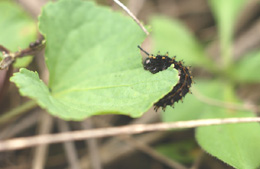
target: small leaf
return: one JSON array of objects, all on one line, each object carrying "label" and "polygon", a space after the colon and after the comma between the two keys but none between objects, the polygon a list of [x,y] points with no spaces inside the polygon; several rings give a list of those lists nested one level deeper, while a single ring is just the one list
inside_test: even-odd
[{"label": "small leaf", "polygon": [[244,83],[251,83],[260,82],[260,78],[258,70],[260,66],[260,52],[254,52],[242,58],[239,62],[235,64],[231,74],[232,78],[234,78],[234,79]]},{"label": "small leaf", "polygon": [[99,7],[92,2],[77,0],[63,0],[56,3],[49,3],[43,10],[40,20],[40,30],[45,36],[47,41],[46,46],[46,60],[50,75],[49,84],[48,86],[52,92],[47,92],[47,86],[43,87],[43,83],[39,81],[38,77],[32,76],[33,72],[23,69],[12,78],[19,88],[23,95],[36,99],[39,104],[53,114],[67,120],[81,120],[89,116],[109,113],[129,115],[136,118],[146,111],[157,101],[171,90],[178,80],[178,74],[176,70],[172,68],[156,74],[152,74],[144,70],[142,65],[140,52],[137,47],[144,40],[145,35],[135,22],[131,19],[104,7]]},{"label": "small leaf", "polygon": [[160,51],[161,53],[165,53],[168,51],[170,55],[174,56],[176,55],[177,56],[177,60],[184,60],[186,64],[198,65],[202,65],[205,63],[209,64],[209,60],[206,57],[202,47],[200,44],[188,29],[178,21],[176,20],[171,19],[171,20],[164,17],[157,17],[152,19],[151,24],[153,28],[152,34],[153,42],[155,46],[155,50],[154,52]]}]

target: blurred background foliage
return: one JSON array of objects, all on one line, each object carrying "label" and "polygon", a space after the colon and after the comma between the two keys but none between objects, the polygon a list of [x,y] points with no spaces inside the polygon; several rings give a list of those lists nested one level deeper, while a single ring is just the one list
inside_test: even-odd
[{"label": "blurred background foliage", "polygon": [[[252,82],[256,82],[259,76],[255,68],[260,66],[260,62],[253,62],[249,60],[259,59],[259,55],[260,51],[249,51],[240,57],[248,60],[241,59],[235,60],[233,49],[235,29],[239,12],[243,10],[243,7],[246,1],[223,1],[209,0],[208,3],[213,15],[214,20],[216,24],[216,33],[215,37],[219,46],[219,54],[214,57],[210,57],[210,53],[205,53],[205,49],[214,42],[210,42],[203,45],[187,28],[176,19],[164,18],[152,18],[150,22],[153,28],[152,37],[154,49],[159,50],[168,51],[172,54],[177,55],[177,58],[183,59],[186,64],[190,65],[195,69],[204,69],[213,77],[207,78],[197,75],[195,81],[196,83],[193,88],[194,95],[189,97],[182,105],[175,106],[177,109],[167,108],[166,112],[162,114],[163,121],[178,121],[202,118],[219,118],[232,117],[255,116],[257,112],[241,110],[231,110],[228,108],[224,108],[224,103],[222,108],[209,104],[205,104],[202,99],[198,99],[198,96],[202,95],[211,99],[216,99],[215,102],[219,101],[237,103],[243,105],[243,98],[239,98],[237,94],[237,86],[247,84]],[[260,129],[258,124],[244,125],[239,124],[230,126],[229,125],[209,127],[200,127],[196,129],[196,138],[201,147],[212,155],[222,160],[228,164],[236,168],[258,168],[260,158],[252,158],[256,154],[260,155],[259,146],[255,141],[260,139],[258,135]],[[251,57],[245,56],[249,52]],[[244,158],[240,159],[243,153]],[[248,135],[248,131],[253,132]],[[171,151],[170,147],[168,150]]]},{"label": "blurred background foliage", "polygon": [[[193,95],[187,94],[183,103],[176,104],[174,108],[168,107],[165,112],[155,113],[151,110],[139,119],[132,119],[126,116],[110,115],[90,118],[95,127],[106,127],[104,121],[113,126],[137,123],[148,123],[162,121],[168,122],[199,119],[204,118],[244,117],[259,116],[259,110],[247,107],[259,107],[260,93],[260,88],[259,84],[260,78],[258,71],[260,64],[260,5],[258,0],[166,0],[162,1],[156,0],[126,0],[122,2],[128,6],[133,13],[151,29],[151,34],[142,45],[149,52],[156,54],[158,50],[162,53],[170,52],[170,56],[176,56],[178,60],[183,60],[186,66],[191,66],[195,83],[192,88]],[[202,127],[194,129],[145,134],[133,136],[135,140],[152,147],[167,158],[184,166],[198,168],[257,168],[260,164],[260,147],[259,123],[246,124],[226,125],[210,127]],[[15,51],[26,46],[36,39],[36,19],[42,5],[48,1],[15,0],[0,1],[0,28],[1,32],[0,43]],[[96,139],[99,146],[98,153],[104,168],[166,168],[174,168],[171,164],[163,162],[144,149],[117,138]],[[7,138],[13,136],[26,136],[40,133],[34,128],[40,128],[42,119],[42,110],[36,108],[17,118],[13,119],[9,125],[3,125],[3,131],[0,138]],[[31,161],[35,160],[32,149],[3,153],[0,157],[0,168],[7,168],[12,167],[19,168],[31,168]],[[63,168],[68,165],[63,148],[59,145],[51,146],[50,152],[46,157],[45,168]],[[26,100],[19,95],[15,87],[11,85],[1,104],[1,113],[18,106]],[[92,151],[82,151],[83,141],[75,143],[78,154],[78,162],[82,168],[89,168],[93,161],[89,160]],[[48,73],[41,55],[33,60],[29,66],[31,69],[38,70],[43,79],[47,79]],[[98,4],[108,6],[114,10],[123,11],[110,0],[98,0]],[[67,122],[72,130],[81,128],[79,123],[73,122]],[[237,109],[229,109],[229,103],[235,103]],[[30,120],[30,125],[24,127],[24,119]],[[58,124],[53,127],[54,132],[60,131]],[[14,128],[18,126],[21,130],[14,132]],[[7,130],[12,134],[6,135]],[[36,118],[30,119],[33,114]],[[24,66],[30,63],[28,60]],[[65,150],[66,154],[70,153]]]}]

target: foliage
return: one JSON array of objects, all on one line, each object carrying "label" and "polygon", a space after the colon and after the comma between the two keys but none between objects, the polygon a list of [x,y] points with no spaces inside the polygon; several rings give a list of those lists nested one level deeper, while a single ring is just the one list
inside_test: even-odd
[{"label": "foliage", "polygon": [[[238,13],[245,1],[225,1],[211,0],[209,2],[218,25],[221,48],[220,64],[209,59],[207,55],[203,53],[202,45],[194,37],[182,24],[175,20],[168,19],[164,17],[157,17],[152,19],[151,24],[153,28],[153,37],[155,49],[170,50],[170,53],[177,54],[177,58],[184,59],[188,65],[195,67],[200,67],[207,70],[217,78],[215,80],[207,79],[196,79],[192,91],[203,94],[205,96],[226,102],[232,102],[241,103],[235,91],[236,84],[244,84],[252,82],[259,82],[259,76],[256,70],[260,65],[259,58],[260,51],[251,54],[236,62],[232,60],[232,54],[231,47],[233,32],[234,21]],[[226,163],[236,168],[257,168],[260,164],[260,136],[256,133],[260,133],[260,126],[256,123],[250,124],[238,124],[204,127],[200,127],[196,129],[196,138],[201,147],[210,154],[220,159]],[[247,117],[256,116],[251,112],[233,110],[207,105],[199,100],[193,95],[187,95],[183,104],[177,104],[174,109],[168,107],[162,115],[163,121],[177,121],[207,118]]]},{"label": "foliage", "polygon": [[52,114],[67,120],[82,120],[88,116],[112,113],[129,115],[133,117],[139,117],[151,107],[151,105],[171,90],[172,86],[177,83],[178,77],[177,71],[170,69],[155,75],[143,70],[140,53],[137,47],[144,40],[145,35],[142,31],[131,19],[104,7],[99,7],[92,2],[80,1],[81,0],[71,1],[66,0],[48,4],[43,10],[40,20],[40,30],[47,40],[46,49],[46,63],[48,67],[50,75],[48,88],[41,82],[37,74],[24,69],[17,73],[11,79],[20,88],[20,92],[24,95],[36,99],[40,106],[45,108]]},{"label": "foliage", "polygon": [[[40,79],[37,72],[33,72],[23,68],[10,79],[18,86],[22,95],[35,99],[40,106],[47,109],[49,113],[67,120],[81,120],[90,116],[104,114],[123,114],[138,118],[151,107],[154,103],[171,90],[178,80],[178,72],[171,68],[154,75],[142,69],[141,56],[137,47],[143,42],[145,35],[139,27],[131,19],[104,7],[100,7],[90,1],[72,0],[63,0],[55,3],[50,3],[43,8],[39,21],[39,29],[47,41],[45,56],[50,75],[49,84],[44,84]],[[259,83],[259,76],[255,70],[260,66],[259,51],[248,54],[237,62],[233,61],[231,48],[235,19],[246,0],[208,0],[217,24],[221,49],[220,64],[212,60],[204,51],[204,47],[188,29],[177,20],[158,16],[152,19],[151,23],[153,30],[154,52],[161,51],[162,53],[169,51],[171,55],[177,55],[177,60],[184,60],[186,65],[203,68],[213,75],[217,79],[198,79],[192,89],[196,93],[200,93],[207,97],[227,102],[242,103],[236,94],[235,86],[239,84],[254,83]],[[204,127],[196,128],[196,140],[202,148],[213,156],[236,168],[242,168],[254,169],[260,165],[260,148],[259,123],[238,124]],[[35,29],[34,22],[21,9],[7,1],[1,1],[0,6],[1,14],[7,17],[0,18],[0,29],[2,33],[0,43],[16,52],[18,46],[25,47],[32,41],[35,35]],[[208,118],[249,117],[255,116],[253,112],[233,110],[213,106],[203,103],[193,95],[187,95],[183,104],[177,104],[174,109],[168,107],[162,115],[162,119],[167,122]],[[157,147],[158,151],[173,158],[177,158],[182,162],[189,162],[194,159],[190,152],[195,147],[188,142],[181,145],[171,144]],[[184,147],[187,154],[185,159],[181,158],[178,153],[180,147]],[[24,67],[30,61],[25,61]],[[6,25],[11,28],[6,30]]]}]

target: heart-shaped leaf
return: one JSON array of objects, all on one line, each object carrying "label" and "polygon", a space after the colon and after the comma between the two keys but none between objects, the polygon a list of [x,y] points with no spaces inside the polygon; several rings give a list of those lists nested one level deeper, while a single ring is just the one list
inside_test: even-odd
[{"label": "heart-shaped leaf", "polygon": [[26,96],[36,99],[39,104],[44,107],[51,113],[64,119],[81,120],[88,116],[102,114],[115,113],[129,115],[133,117],[137,117],[147,110],[158,100],[171,90],[178,80],[178,74],[176,70],[171,68],[156,74],[152,74],[144,70],[141,61],[141,56],[137,46],[144,40],[145,35],[132,19],[131,19],[104,7],[100,7],[89,1],[73,0],[64,0],[56,3],[49,3],[43,10],[40,20],[40,31],[44,34],[47,41],[46,48],[46,61],[50,74],[49,83],[48,87],[41,82],[36,74],[27,70],[23,69],[12,78],[19,88],[21,93]]}]

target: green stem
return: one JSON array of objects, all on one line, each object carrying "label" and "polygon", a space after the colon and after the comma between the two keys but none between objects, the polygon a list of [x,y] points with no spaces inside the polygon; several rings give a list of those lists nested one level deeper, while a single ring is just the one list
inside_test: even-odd
[{"label": "green stem", "polygon": [[30,100],[32,101],[29,101],[16,108],[13,109],[5,113],[1,116],[0,117],[0,125],[8,121],[14,117],[22,114],[36,107],[37,105],[37,104],[34,100]]}]

